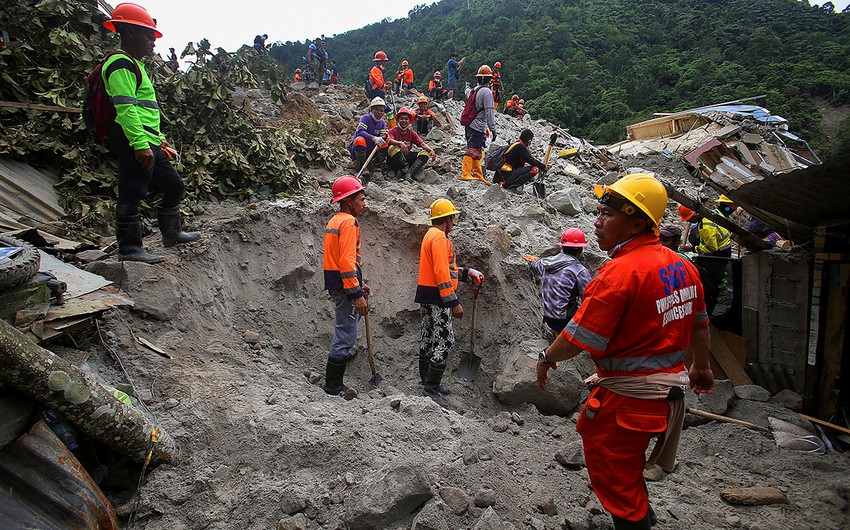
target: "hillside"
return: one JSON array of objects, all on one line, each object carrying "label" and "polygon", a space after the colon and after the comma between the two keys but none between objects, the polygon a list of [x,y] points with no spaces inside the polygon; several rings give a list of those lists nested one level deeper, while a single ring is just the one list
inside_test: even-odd
[{"label": "hillside", "polygon": [[[421,90],[435,70],[444,70],[450,51],[467,57],[468,65],[460,74],[469,81],[479,64],[501,61],[506,89],[525,98],[532,115],[552,121],[600,144],[623,140],[627,124],[650,118],[653,112],[669,112],[767,93],[766,106],[796,124],[796,129],[822,150],[846,148],[847,141],[836,141],[837,135],[825,136],[818,102],[842,107],[844,139],[850,129],[850,121],[846,121],[850,99],[850,15],[808,5],[797,0],[730,0],[720,1],[534,0],[520,3],[507,0],[478,0],[467,4],[466,0],[445,0],[412,10],[408,18],[380,23],[329,38],[326,48],[341,67],[343,83],[362,84],[376,50],[387,51],[392,73],[407,59],[415,72]],[[272,54],[291,70],[299,64],[307,46],[302,43],[286,43],[272,48]]]}]

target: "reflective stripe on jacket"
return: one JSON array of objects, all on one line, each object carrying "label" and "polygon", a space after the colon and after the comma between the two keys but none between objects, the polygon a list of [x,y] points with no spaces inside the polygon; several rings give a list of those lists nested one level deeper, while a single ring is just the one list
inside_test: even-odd
[{"label": "reflective stripe on jacket", "polygon": [[468,281],[468,268],[458,269],[451,241],[443,231],[436,227],[432,226],[425,235],[421,244],[418,280],[415,303],[438,305],[442,307],[452,307],[460,304],[456,293],[459,280]]},{"label": "reflective stripe on jacket", "polygon": [[612,259],[599,268],[598,274],[586,287],[582,305],[562,333],[571,343],[589,352],[597,366],[599,377],[648,375],[654,373],[675,373],[684,369],[683,360],[690,343],[693,329],[706,326],[708,321],[702,285],[696,267],[673,251],[660,245],[657,236],[644,234],[626,243]]},{"label": "reflective stripe on jacket", "polygon": [[343,290],[350,300],[358,299],[363,295],[361,287],[361,277],[360,228],[356,219],[348,213],[338,212],[327,224],[324,236],[324,270],[325,290]]},{"label": "reflective stripe on jacket", "polygon": [[[105,61],[102,70],[102,75],[106,91],[116,110],[116,123],[120,125],[131,147],[135,150],[149,149],[149,144],[160,145],[165,138],[160,131],[160,114],[154,88],[147,74],[143,63],[123,54],[114,54]],[[141,73],[142,82],[138,87],[135,67],[131,61],[135,61],[136,65]]]},{"label": "reflective stripe on jacket", "polygon": [[700,254],[710,255],[731,248],[731,239],[730,232],[726,229],[707,219],[702,219],[698,224],[699,244],[694,247],[694,251]]}]

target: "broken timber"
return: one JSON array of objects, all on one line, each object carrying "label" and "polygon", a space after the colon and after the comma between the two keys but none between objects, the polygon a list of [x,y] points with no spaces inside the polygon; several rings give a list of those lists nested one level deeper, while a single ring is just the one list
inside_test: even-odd
[{"label": "broken timber", "polygon": [[144,462],[152,450],[151,464],[170,463],[176,454],[176,444],[168,434],[159,431],[157,443],[151,443],[154,424],[137,409],[121,402],[108,390],[72,364],[31,342],[19,331],[4,321],[0,321],[0,363],[4,368],[0,372],[0,382],[13,388],[52,408],[59,410],[81,431],[135,461]]}]

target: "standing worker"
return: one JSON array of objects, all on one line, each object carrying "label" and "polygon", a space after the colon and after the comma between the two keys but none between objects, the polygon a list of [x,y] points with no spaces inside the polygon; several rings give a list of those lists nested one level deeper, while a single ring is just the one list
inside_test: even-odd
[{"label": "standing worker", "polygon": [[353,349],[356,343],[359,318],[368,312],[367,298],[370,293],[369,287],[363,283],[361,270],[360,229],[357,219],[363,212],[366,202],[365,192],[362,184],[355,176],[341,176],[332,184],[332,203],[339,203],[339,211],[331,218],[326,227],[324,237],[324,279],[325,287],[335,304],[334,335],[330,346],[326,370],[324,391],[329,394],[341,396],[348,400],[357,396],[357,392],[343,383],[344,374],[348,362],[353,356]]},{"label": "standing worker", "polygon": [[494,109],[498,111],[499,104],[502,100],[504,90],[501,78],[501,62],[497,61],[494,65],[493,72],[492,89],[494,97]]},{"label": "standing worker", "polygon": [[166,153],[174,153],[160,130],[160,114],[153,85],[146,73],[142,58],[153,54],[156,39],[162,37],[149,13],[142,7],[132,3],[122,3],[114,8],[112,18],[104,23],[104,27],[120,34],[121,50],[109,56],[103,64],[102,75],[105,89],[115,107],[116,117],[108,139],[109,148],[118,158],[118,196],[115,217],[119,260],[153,263],[164,261],[164,257],[150,254],[143,248],[141,225],[138,210],[140,201],[146,198],[150,184],[162,191],[163,195],[157,207],[157,217],[164,247],[168,247],[200,239],[200,232],[183,232],[179,208],[185,186]]},{"label": "standing worker", "polygon": [[373,61],[376,64],[371,69],[366,81],[366,88],[365,92],[368,99],[372,100],[377,97],[384,99],[386,98],[386,83],[384,79],[384,71],[388,62],[388,58],[385,52],[379,50],[375,55]]},{"label": "standing worker", "polygon": [[465,57],[458,61],[457,60],[457,54],[453,52],[450,54],[450,58],[447,62],[447,99],[452,100],[456,89],[459,77],[459,71],[463,66],[465,62]]},{"label": "standing worker", "polygon": [[543,317],[544,331],[550,343],[558,336],[578,309],[586,287],[591,278],[589,270],[578,260],[587,244],[585,234],[579,228],[567,228],[556,244],[561,247],[563,253],[541,259],[531,256],[524,256],[536,273],[541,276],[541,296],[543,304]]},{"label": "standing worker", "polygon": [[[590,379],[595,383],[579,417],[576,428],[583,440],[585,459],[592,487],[604,508],[612,514],[615,530],[650,529],[651,511],[644,479],[645,452],[652,437],[680,424],[684,416],[684,392],[689,386],[697,393],[712,393],[714,380],[709,364],[710,336],[702,289],[696,267],[657,241],[658,226],[667,206],[667,194],[663,185],[649,174],[630,174],[609,186],[595,186],[599,198],[595,231],[600,249],[606,251],[612,259],[599,268],[598,274],[587,286],[584,299],[578,311],[552,345],[540,353],[536,369],[538,384],[544,389],[548,371],[556,362],[571,359],[586,349],[596,365],[596,374]],[[693,363],[687,373],[683,364],[688,348],[693,348]]]},{"label": "standing worker", "polygon": [[419,375],[424,388],[424,394],[442,406],[446,404],[441,395],[450,393],[450,389],[440,383],[447,364],[447,359],[454,342],[454,336],[451,318],[462,318],[464,312],[456,293],[459,281],[479,283],[484,282],[484,274],[474,269],[457,267],[452,241],[448,236],[456,223],[456,216],[461,213],[448,199],[437,199],[430,206],[430,220],[432,225],[426,233],[421,243],[418,279],[415,301],[420,304],[421,326],[421,335],[419,357]]},{"label": "standing worker", "polygon": [[682,247],[683,251],[694,251],[697,255],[693,262],[703,271],[703,286],[705,290],[706,303],[709,316],[713,313],[718,301],[728,262],[731,257],[731,236],[728,230],[705,218],[700,214],[680,204],[678,211],[683,222],[693,223],[690,235],[694,243],[686,242]]},{"label": "standing worker", "polygon": [[[468,124],[464,123],[467,148],[463,156],[461,180],[467,181],[472,180],[479,180],[489,185],[491,184],[483,175],[482,156],[486,143],[486,132],[488,128],[492,134],[492,141],[496,140],[495,115],[493,104],[493,94],[489,87],[492,77],[492,71],[489,66],[485,64],[480,67],[476,75],[477,86],[470,94],[467,105],[473,104],[475,115],[474,119]],[[464,120],[463,114],[460,120]],[[466,114],[466,107],[463,113]]]}]

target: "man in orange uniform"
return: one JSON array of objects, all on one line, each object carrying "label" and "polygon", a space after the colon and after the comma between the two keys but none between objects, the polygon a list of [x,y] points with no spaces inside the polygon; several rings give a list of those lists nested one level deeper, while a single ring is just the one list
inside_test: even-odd
[{"label": "man in orange uniform", "polygon": [[[588,380],[595,384],[577,422],[577,429],[583,440],[585,460],[593,489],[605,509],[612,514],[615,529],[649,529],[652,516],[643,475],[646,448],[652,436],[668,430],[668,425],[680,421],[684,414],[684,391],[690,386],[696,393],[711,393],[715,382],[708,361],[710,340],[703,292],[696,267],[673,251],[658,244],[658,226],[668,203],[664,185],[649,174],[631,174],[608,186],[597,186],[598,205],[595,232],[600,249],[606,251],[612,259],[599,268],[597,276],[586,286],[582,305],[552,345],[540,353],[536,370],[538,382],[544,389],[548,371],[558,361],[569,359],[587,349],[596,365],[597,373]],[[688,348],[693,348],[694,360],[688,372],[683,361]]]},{"label": "man in orange uniform", "polygon": [[293,79],[293,82],[298,82],[302,80],[301,74],[301,70],[300,68],[296,68]]},{"label": "man in orange uniform", "polygon": [[340,211],[331,218],[326,227],[324,237],[324,276],[325,286],[335,303],[335,326],[326,368],[325,393],[342,396],[349,400],[357,396],[357,391],[344,385],[343,379],[347,363],[353,356],[353,349],[356,343],[359,317],[368,312],[367,297],[371,290],[362,282],[360,243],[360,228],[357,219],[365,208],[365,191],[360,181],[354,176],[341,176],[332,185],[332,203],[339,203]]},{"label": "man in orange uniform", "polygon": [[498,112],[499,104],[502,100],[504,90],[501,78],[501,62],[497,61],[494,65],[493,71],[492,88],[494,99],[494,109]]},{"label": "man in orange uniform", "polygon": [[370,73],[366,81],[365,90],[366,96],[370,101],[376,97],[385,99],[386,95],[386,83],[384,79],[384,71],[388,62],[388,58],[385,52],[379,50],[375,55],[373,61],[376,65],[371,68]]},{"label": "man in orange uniform", "polygon": [[436,71],[429,83],[428,90],[426,94],[427,96],[436,101],[446,100],[447,92],[443,87],[440,71]]},{"label": "man in orange uniform", "polygon": [[437,199],[430,206],[430,218],[432,226],[425,235],[421,244],[418,280],[415,302],[420,303],[421,327],[421,336],[419,358],[419,371],[425,394],[441,406],[446,405],[441,395],[450,393],[449,387],[440,384],[447,362],[448,355],[454,343],[454,337],[451,318],[463,318],[463,308],[456,294],[459,281],[479,283],[484,281],[484,274],[474,269],[457,267],[452,241],[448,237],[456,222],[456,216],[460,213],[448,199]]}]

